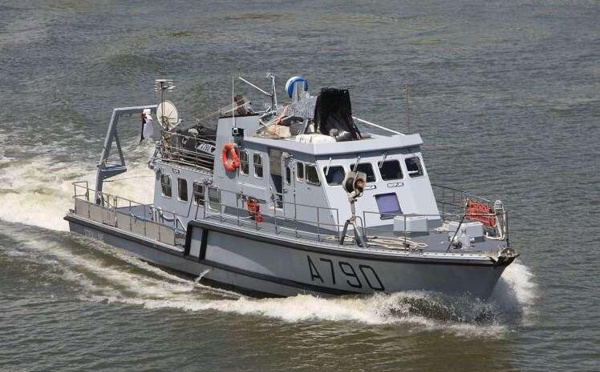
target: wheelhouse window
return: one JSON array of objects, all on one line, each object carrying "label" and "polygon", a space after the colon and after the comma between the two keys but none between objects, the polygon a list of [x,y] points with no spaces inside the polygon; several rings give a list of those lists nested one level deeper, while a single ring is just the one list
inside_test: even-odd
[{"label": "wheelhouse window", "polygon": [[166,197],[172,197],[172,189],[171,178],[169,175],[161,174],[160,179],[161,183],[162,195]]},{"label": "wheelhouse window", "polygon": [[420,158],[418,157],[411,157],[405,159],[405,163],[407,168],[408,175],[412,178],[422,176],[423,174],[423,169]]},{"label": "wheelhouse window", "polygon": [[204,185],[196,183],[193,183],[193,200],[194,204],[199,205],[204,205],[204,195],[205,189]]},{"label": "wheelhouse window", "polygon": [[316,185],[320,185],[320,181],[318,175],[316,166],[311,164],[307,164],[305,165],[306,171],[306,181],[310,184]]},{"label": "wheelhouse window", "polygon": [[209,187],[208,189],[209,207],[214,210],[219,210],[221,205],[220,202],[220,194],[218,189],[213,187]]},{"label": "wheelhouse window", "polygon": [[305,168],[304,163],[300,162],[296,162],[296,177],[298,181],[304,181],[305,179]]},{"label": "wheelhouse window", "polygon": [[386,160],[381,163],[379,169],[382,179],[386,181],[391,180],[395,180],[402,179],[403,176],[399,160]]},{"label": "wheelhouse window", "polygon": [[362,172],[366,174],[367,180],[366,178],[367,183],[375,182],[376,180],[372,165],[371,163],[359,163],[357,168],[355,163],[351,166],[351,170],[355,171],[355,167],[357,172]]},{"label": "wheelhouse window", "polygon": [[239,152],[240,158],[240,166],[239,171],[240,169],[240,174],[244,175],[248,175],[249,173],[249,161],[248,154],[247,150],[243,150]]},{"label": "wheelhouse window", "polygon": [[261,178],[263,177],[263,164],[262,155],[259,153],[254,153],[253,156],[254,173],[256,177]]},{"label": "wheelhouse window", "polygon": [[187,180],[182,178],[178,178],[178,199],[181,201],[187,202],[188,200],[188,193]]},{"label": "wheelhouse window", "polygon": [[343,181],[345,177],[345,169],[341,166],[331,166],[327,167],[323,167],[323,171],[328,185],[333,186],[337,186],[342,185]]}]

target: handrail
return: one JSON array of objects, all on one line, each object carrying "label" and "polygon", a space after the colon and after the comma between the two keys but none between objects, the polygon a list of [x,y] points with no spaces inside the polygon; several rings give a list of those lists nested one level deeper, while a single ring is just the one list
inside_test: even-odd
[{"label": "handrail", "polygon": [[[322,241],[330,236],[338,240],[340,235],[340,231],[344,226],[340,220],[339,209],[334,207],[317,206],[275,199],[271,201],[258,199],[248,195],[233,191],[217,189],[219,195],[212,195],[208,193],[209,188],[205,188],[203,207],[203,214],[199,216],[199,209],[201,204],[197,204],[195,213],[191,213],[187,217],[171,211],[165,211],[159,208],[136,202],[129,199],[100,192],[101,207],[112,212],[122,213],[128,211],[133,217],[172,228],[176,231],[186,231],[183,221],[193,218],[202,218],[206,219],[215,217],[224,222],[234,221],[239,227],[252,221],[254,229],[259,230],[267,225],[272,227],[276,235],[286,232],[292,233],[297,237],[315,237],[317,241]],[[489,213],[455,213],[421,214],[385,213],[385,217],[391,218],[404,218],[405,222],[410,217],[425,217],[447,221],[463,221],[472,217],[498,217],[498,228],[505,233],[494,237],[499,240],[508,240],[508,221],[507,214]],[[363,237],[369,237],[369,230],[383,226],[378,224],[371,224],[373,216],[377,216],[377,221],[380,222],[382,213],[378,211],[362,211],[362,216],[358,216]],[[75,199],[82,199],[92,204],[99,204],[90,199],[90,189],[87,182],[73,182]],[[249,198],[256,199],[265,218],[264,223],[260,223],[256,214],[249,210],[243,203]],[[404,243],[408,241],[411,232],[404,230]],[[300,214],[306,218],[298,218],[298,208],[308,208]],[[290,217],[287,212],[295,214]]]},{"label": "handrail", "polygon": [[384,130],[398,135],[402,135],[404,136],[405,134],[385,127],[371,122],[365,120],[357,117],[356,116],[352,116],[353,119],[365,124]]},{"label": "handrail", "polygon": [[[204,168],[211,170],[214,166],[214,162],[216,149],[216,143],[214,140],[202,137],[189,136],[177,133],[167,132],[162,132],[161,139],[158,149],[158,153],[164,161],[174,162],[189,166]],[[190,140],[192,149],[185,148],[185,144]],[[199,146],[205,146],[206,150],[198,150]]]},{"label": "handrail", "polygon": [[[124,210],[128,210],[130,216],[135,218],[165,226],[170,226],[171,221],[175,230],[180,230],[185,232],[186,228],[181,220],[187,217],[171,211],[165,211],[159,208],[138,202],[122,197],[113,195],[103,192],[98,192],[88,187],[87,181],[80,181],[71,183],[74,187],[74,199],[84,200],[91,204],[98,205],[103,208],[115,213],[123,213]],[[90,191],[95,194],[99,195],[100,204],[90,200]],[[138,207],[143,207],[143,216],[133,213],[132,209]],[[77,193],[77,189],[84,189],[87,191],[81,195]],[[168,213],[173,216],[171,220],[165,218],[164,213]],[[160,214],[161,220],[156,218]],[[159,211],[155,216],[154,211]],[[111,198],[113,201],[112,205],[110,202]],[[165,220],[170,223],[164,223]],[[147,219],[149,215],[151,218]]]},{"label": "handrail", "polygon": [[438,188],[442,190],[449,190],[454,192],[455,193],[460,193],[463,198],[465,197],[469,197],[475,199],[489,203],[493,203],[494,202],[486,198],[473,194],[470,192],[463,190],[446,186],[438,184],[433,183],[430,185],[434,188]]}]

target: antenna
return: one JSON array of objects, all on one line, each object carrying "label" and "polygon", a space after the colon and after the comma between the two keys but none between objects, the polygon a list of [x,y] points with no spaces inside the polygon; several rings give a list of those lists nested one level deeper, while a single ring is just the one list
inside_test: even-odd
[{"label": "antenna", "polygon": [[156,79],[155,82],[155,92],[160,92],[160,103],[164,102],[164,95],[165,91],[169,91],[174,89],[176,87],[175,86],[172,79]]},{"label": "antenna", "polygon": [[272,92],[271,96],[272,100],[272,107],[275,111],[277,108],[277,99],[275,83],[275,75],[272,73],[268,73],[266,78],[270,78],[272,83]]},{"label": "antenna", "polygon": [[407,130],[407,134],[410,134],[410,107],[409,102],[410,90],[410,86],[408,85],[406,85],[406,109],[406,116]]},{"label": "antenna", "polygon": [[235,112],[237,108],[235,104],[235,79],[232,75],[232,114],[233,124],[233,128],[236,128],[235,113]]},{"label": "antenna", "polygon": [[167,131],[179,124],[179,117],[177,109],[171,101],[165,100],[165,92],[173,90],[175,86],[172,79],[155,79],[155,92],[159,92],[160,97],[160,101],[156,112],[157,118],[159,122]]}]

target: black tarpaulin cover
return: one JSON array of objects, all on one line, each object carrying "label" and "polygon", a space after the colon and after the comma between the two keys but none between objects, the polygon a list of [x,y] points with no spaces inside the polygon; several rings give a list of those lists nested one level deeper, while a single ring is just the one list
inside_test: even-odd
[{"label": "black tarpaulin cover", "polygon": [[314,121],[315,121],[316,130],[321,133],[335,137],[337,141],[357,140],[361,139],[361,135],[352,118],[352,112],[349,91],[345,89],[327,88],[323,88],[316,100]]}]

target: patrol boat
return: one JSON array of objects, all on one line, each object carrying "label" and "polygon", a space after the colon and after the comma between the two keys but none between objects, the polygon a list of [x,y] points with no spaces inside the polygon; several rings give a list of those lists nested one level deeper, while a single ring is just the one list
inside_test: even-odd
[{"label": "patrol boat", "polygon": [[[309,94],[307,80],[297,75],[284,85],[289,102],[280,105],[277,100],[275,78],[270,75],[270,92],[240,77],[269,101],[261,111],[253,111],[247,98],[235,94],[230,106],[219,110],[216,130],[200,120],[185,124],[172,101],[163,99],[173,87],[170,80],[157,80],[158,104],[114,109],[98,167],[95,190],[85,182],[74,182],[74,206],[65,217],[71,230],[128,251],[148,262],[196,277],[202,283],[254,296],[290,296],[305,294],[323,296],[405,291],[435,291],[450,295],[468,295],[484,299],[489,297],[506,267],[518,256],[509,241],[508,213],[502,202],[489,200],[460,190],[431,184],[421,153],[422,140],[419,134],[403,134],[353,115],[348,89],[323,88],[316,97]],[[104,180],[127,171],[119,135],[119,119],[124,115],[139,114],[146,110],[157,116],[161,135],[148,164],[155,174],[154,203],[144,204],[103,192]],[[367,132],[369,126],[391,134],[386,136]],[[114,146],[117,154],[116,161],[108,160]]]}]

